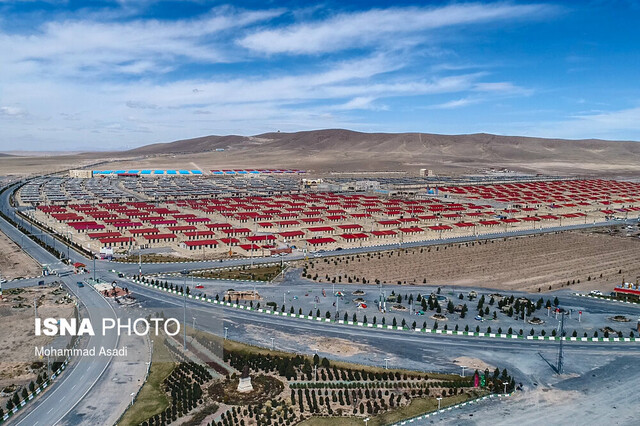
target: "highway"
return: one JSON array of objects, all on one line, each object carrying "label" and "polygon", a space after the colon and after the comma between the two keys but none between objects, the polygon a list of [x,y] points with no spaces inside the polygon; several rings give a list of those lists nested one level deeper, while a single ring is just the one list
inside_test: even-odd
[{"label": "highway", "polygon": [[[41,397],[34,403],[29,404],[14,417],[10,421],[17,425],[33,426],[40,425],[54,425],[60,422],[82,399],[99,379],[111,361],[111,357],[97,357],[89,359],[80,359],[72,360],[65,371]],[[111,305],[90,286],[80,288],[75,284],[82,276],[70,275],[65,277],[55,277],[56,280],[63,282],[85,307],[84,311],[88,316],[93,324],[100,324],[103,317],[115,318],[116,314]],[[42,264],[47,264],[59,271],[68,268],[42,247],[27,238],[24,238],[22,248],[37,261]],[[118,341],[116,332],[107,332],[104,336],[100,333],[90,337],[86,343],[80,347],[93,348],[116,348]],[[0,218],[0,229],[14,241],[19,243],[23,234],[2,218]],[[49,282],[54,278],[46,276],[45,281]],[[24,280],[28,283],[37,280]],[[14,283],[9,283],[10,288]]]}]

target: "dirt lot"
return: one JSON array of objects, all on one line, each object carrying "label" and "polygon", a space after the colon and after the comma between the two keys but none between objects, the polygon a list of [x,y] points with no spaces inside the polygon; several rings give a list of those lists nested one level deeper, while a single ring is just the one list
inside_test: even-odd
[{"label": "dirt lot", "polygon": [[36,261],[21,250],[18,245],[9,239],[4,233],[0,232],[0,276],[5,279],[9,280],[21,277],[27,277],[36,276],[41,273],[41,268]]},{"label": "dirt lot", "polygon": [[425,279],[427,284],[468,286],[508,290],[545,291],[568,287],[578,290],[597,289],[609,291],[624,278],[633,282],[640,273],[640,241],[636,238],[610,235],[604,231],[591,231],[541,235],[502,240],[413,249],[356,256],[345,256],[328,260],[312,260],[307,268],[307,272],[318,276],[317,281],[326,282],[336,278],[336,282],[347,283],[350,277],[355,284],[361,285],[363,277],[370,284],[375,284],[375,279],[390,284],[422,284]]},{"label": "dirt lot", "polygon": [[[364,353],[371,350],[367,346],[336,338],[320,338],[304,337],[310,344],[310,349],[318,352],[331,354],[337,356],[343,356],[348,357]],[[298,341],[299,339],[294,336],[285,333],[275,332],[267,330],[263,327],[251,325],[245,325],[246,331],[253,334],[257,337],[259,336],[265,340],[265,346],[269,346],[270,342],[269,338],[264,338],[267,336],[276,338],[280,342],[291,340]]]},{"label": "dirt lot", "polygon": [[[32,288],[4,290],[3,300],[0,304],[0,318],[5,326],[0,328],[0,360],[0,390],[11,396],[15,390],[21,391],[22,387],[27,385],[41,373],[46,371],[47,359],[41,360],[37,359],[33,347],[52,344],[54,337],[34,336],[34,298],[38,303],[38,317],[62,317],[69,318],[73,316],[75,306],[73,300],[67,298],[67,292],[56,287],[38,287]],[[0,393],[0,404],[3,408],[6,403],[5,393]]]}]

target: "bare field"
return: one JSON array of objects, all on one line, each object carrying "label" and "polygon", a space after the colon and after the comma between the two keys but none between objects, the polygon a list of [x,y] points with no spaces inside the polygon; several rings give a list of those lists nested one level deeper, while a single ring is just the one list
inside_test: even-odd
[{"label": "bare field", "polygon": [[20,277],[25,277],[38,276],[42,271],[40,265],[32,258],[23,251],[20,247],[7,237],[4,233],[0,232],[0,276],[8,280],[14,279]]},{"label": "bare field", "polygon": [[34,300],[37,300],[38,314],[41,317],[69,318],[73,316],[75,306],[72,300],[66,297],[67,292],[57,287],[37,287],[30,288],[5,290],[0,306],[0,318],[4,326],[0,328],[0,359],[6,360],[0,363],[0,391],[5,390],[7,395],[0,395],[0,404],[4,408],[7,397],[12,395],[15,390],[21,391],[22,387],[28,385],[30,381],[34,381],[39,373],[46,372],[47,360],[36,359],[34,347],[52,344],[54,338],[45,336],[34,336]]},{"label": "bare field", "polygon": [[482,242],[455,244],[435,247],[398,250],[359,256],[344,256],[322,260],[312,260],[307,268],[308,273],[317,274],[319,282],[327,282],[335,278],[337,282],[348,283],[349,276],[354,284],[361,285],[363,277],[370,285],[379,280],[385,283],[409,285],[425,283],[446,286],[467,286],[517,291],[547,291],[567,287],[583,290],[597,289],[609,291],[623,280],[634,281],[640,273],[640,243],[637,239],[592,232],[567,232]]}]

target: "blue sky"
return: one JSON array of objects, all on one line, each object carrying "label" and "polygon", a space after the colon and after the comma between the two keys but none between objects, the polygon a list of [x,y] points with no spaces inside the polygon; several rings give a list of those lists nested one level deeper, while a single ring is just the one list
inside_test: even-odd
[{"label": "blue sky", "polygon": [[99,150],[133,148],[141,145],[213,134],[255,134],[271,131],[294,131],[327,128],[345,128],[368,132],[489,133],[548,137],[640,140],[640,1],[505,2],[381,2],[324,2],[310,7],[306,2],[255,1],[226,3],[201,0],[174,2],[152,1],[0,1],[0,150]]}]

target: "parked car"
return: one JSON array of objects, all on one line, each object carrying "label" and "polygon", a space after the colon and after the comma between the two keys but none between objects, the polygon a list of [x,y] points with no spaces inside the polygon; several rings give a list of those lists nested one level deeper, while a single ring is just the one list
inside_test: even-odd
[{"label": "parked car", "polygon": [[81,288],[84,287],[84,283],[80,281],[78,283],[77,281],[77,286]]},{"label": "parked car", "polygon": [[44,280],[40,280],[39,282],[38,280],[38,285],[40,286],[45,284],[45,281]]}]

